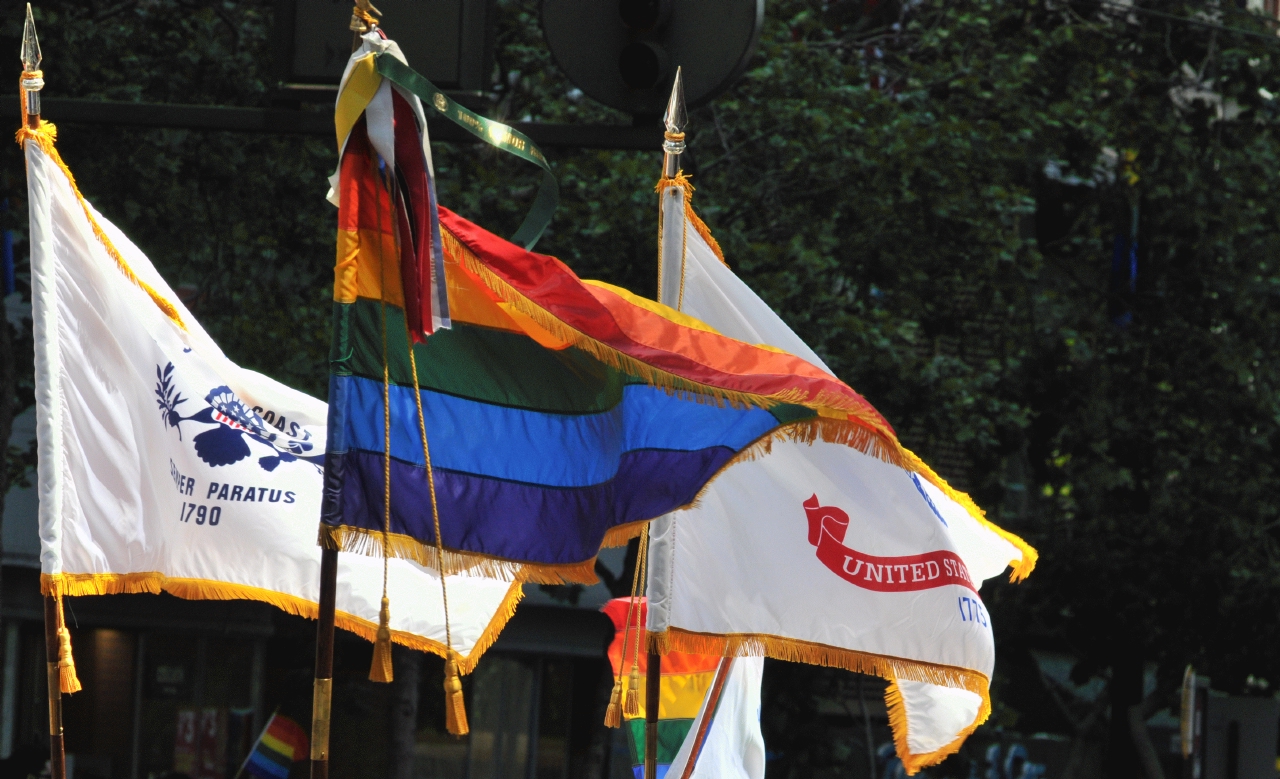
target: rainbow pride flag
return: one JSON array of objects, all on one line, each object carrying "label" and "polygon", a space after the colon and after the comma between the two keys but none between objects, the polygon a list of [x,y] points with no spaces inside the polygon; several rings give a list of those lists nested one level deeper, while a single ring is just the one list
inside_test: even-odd
[{"label": "rainbow pride flag", "polygon": [[[791,354],[725,337],[699,321],[610,285],[580,280],[563,262],[507,242],[443,208],[438,209],[444,295],[433,310],[448,312],[450,329],[431,328],[404,279],[427,280],[424,272],[405,273],[403,264],[430,258],[404,252],[404,242],[426,223],[401,207],[407,190],[401,168],[399,135],[421,129],[400,109],[399,94],[372,69],[355,66],[339,98],[338,253],[335,274],[329,421],[321,541],[330,548],[408,558],[450,573],[463,570],[540,582],[594,582],[593,561],[600,548],[636,536],[644,522],[692,502],[710,479],[732,461],[765,453],[774,439],[840,441],[888,458],[907,457],[887,422],[857,393],[828,373]],[[433,501],[437,508],[445,560],[437,560]],[[383,125],[394,115],[395,144]],[[382,533],[389,494],[390,533]],[[351,121],[360,99],[365,113]]]},{"label": "rainbow pride flag", "polygon": [[[704,699],[712,687],[721,657],[672,651],[662,657],[658,722],[657,779],[664,779],[673,760],[689,733]],[[629,732],[633,770],[636,779],[643,779],[645,743],[645,695],[648,669],[645,626],[647,617],[646,599],[638,596],[631,618],[632,632],[627,644],[627,658],[622,657],[629,598],[617,598],[609,601],[601,610],[612,620],[616,633],[607,651],[615,677],[620,673],[626,685],[633,662],[638,662],[640,672],[638,695],[640,706],[638,714],[624,717],[623,726]]]},{"label": "rainbow pride flag", "polygon": [[309,743],[307,735],[296,722],[277,713],[273,715],[242,767],[241,773],[259,779],[287,779],[293,762],[307,758]]}]

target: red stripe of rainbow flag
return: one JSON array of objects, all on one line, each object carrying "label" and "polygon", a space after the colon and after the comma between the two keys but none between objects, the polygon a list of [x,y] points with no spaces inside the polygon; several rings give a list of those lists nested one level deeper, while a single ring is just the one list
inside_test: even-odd
[{"label": "red stripe of rainbow flag", "polygon": [[[713,684],[721,658],[713,655],[704,655],[674,651],[662,656],[658,724],[657,779],[664,779],[672,761],[691,729],[702,703]],[[634,716],[624,715],[624,726],[630,734],[633,774],[639,779],[643,777],[645,733],[645,696],[647,672],[646,633],[644,627],[647,617],[646,598],[638,597],[631,616],[632,631],[627,643],[627,659],[622,657],[629,598],[612,599],[601,609],[615,625],[615,637],[608,649],[608,655],[615,677],[620,673],[625,685],[637,653],[640,676],[638,693],[640,711]]]}]

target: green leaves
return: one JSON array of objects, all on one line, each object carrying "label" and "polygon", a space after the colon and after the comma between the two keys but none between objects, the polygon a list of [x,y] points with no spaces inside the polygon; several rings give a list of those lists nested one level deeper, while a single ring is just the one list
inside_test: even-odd
[{"label": "green leaves", "polygon": [[[1036,576],[1017,588],[997,584],[987,595],[1001,639],[1066,647],[1099,666],[1119,640],[1177,672],[1190,660],[1226,685],[1250,672],[1277,677],[1279,630],[1255,619],[1280,605],[1280,548],[1276,534],[1280,296],[1280,155],[1276,150],[1280,60],[1273,44],[1151,17],[1085,13],[1074,5],[964,0],[872,13],[814,0],[771,1],[758,55],[738,85],[691,116],[687,172],[694,173],[694,206],[712,227],[732,266],[848,381],[877,405],[915,450],[1043,554]],[[335,216],[323,198],[336,159],[327,140],[65,125],[59,145],[89,198],[147,251],[172,283],[196,286],[200,318],[233,359],[322,396]],[[167,0],[110,7],[67,0],[38,8],[49,94],[241,105],[266,104],[270,74],[270,4]],[[562,258],[579,273],[653,295],[656,277],[656,181],[662,153],[550,149],[563,202],[538,249]],[[560,74],[541,40],[535,0],[497,0],[496,59],[483,114],[501,120],[628,123],[626,117],[583,98]],[[479,146],[434,146],[441,202],[502,235],[516,228],[538,179],[526,165]],[[1176,107],[1169,92],[1189,79],[1243,109],[1230,121],[1203,100]],[[1131,291],[1113,241],[1128,235],[1137,204],[1137,280]],[[1174,2],[1164,10],[1187,17],[1196,5]],[[1231,14],[1230,25],[1262,27],[1252,17]],[[1253,623],[1246,641],[1228,626]],[[21,170],[17,147],[10,147],[9,169]]]}]

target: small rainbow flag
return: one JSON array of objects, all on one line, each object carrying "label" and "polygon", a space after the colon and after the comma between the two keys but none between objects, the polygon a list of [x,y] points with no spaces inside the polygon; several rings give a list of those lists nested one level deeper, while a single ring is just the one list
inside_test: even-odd
[{"label": "small rainbow flag", "polygon": [[303,729],[292,719],[274,713],[242,767],[240,773],[260,779],[287,779],[293,762],[307,758],[309,740]]},{"label": "small rainbow flag", "polygon": [[[673,651],[663,656],[660,682],[657,761],[657,779],[664,779],[673,760],[689,733],[705,697],[712,687],[721,658],[713,655],[704,655]],[[645,698],[647,667],[646,636],[647,600],[640,596],[631,615],[632,632],[625,661],[622,655],[628,608],[628,598],[612,599],[601,609],[613,622],[617,634],[607,651],[615,676],[621,672],[625,684],[638,648],[640,711],[634,716],[624,716],[623,726],[630,734],[633,773],[636,779],[643,779],[645,742]]]}]

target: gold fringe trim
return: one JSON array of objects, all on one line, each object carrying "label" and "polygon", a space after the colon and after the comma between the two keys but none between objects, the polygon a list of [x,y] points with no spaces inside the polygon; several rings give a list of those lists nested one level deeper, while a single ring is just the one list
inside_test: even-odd
[{"label": "gold fringe trim", "polygon": [[979,711],[973,722],[959,733],[956,739],[935,751],[922,754],[911,754],[908,741],[909,724],[906,714],[905,705],[896,680],[890,680],[885,695],[885,700],[897,755],[902,762],[907,775],[914,775],[923,769],[940,763],[949,756],[957,752],[970,735],[987,720],[991,712],[989,695],[983,694]]},{"label": "gold fringe trim", "polygon": [[[776,659],[837,668],[880,677],[890,682],[886,695],[886,704],[897,753],[909,775],[913,775],[923,768],[937,764],[958,750],[968,736],[988,719],[991,709],[988,678],[979,672],[962,668],[844,649],[816,643],[764,634],[704,634],[672,628],[662,632],[648,632],[648,650],[664,654],[674,651],[725,657],[764,656]],[[925,754],[911,754],[909,750],[906,709],[896,682],[903,679],[968,691],[978,695],[982,701],[977,717],[954,741],[938,750]]]},{"label": "gold fringe trim", "polygon": [[443,247],[448,258],[479,277],[482,283],[500,298],[561,340],[573,345],[607,365],[636,376],[647,383],[673,393],[687,393],[691,399],[724,402],[740,407],[769,408],[780,403],[803,405],[818,412],[818,418],[781,426],[754,443],[729,463],[756,457],[769,452],[773,440],[793,440],[811,443],[816,440],[845,444],[891,464],[920,475],[961,506],[978,522],[1019,550],[1022,559],[1010,560],[1012,582],[1024,580],[1035,567],[1039,553],[1022,539],[990,522],[968,495],[953,488],[916,455],[901,444],[894,433],[868,408],[836,393],[825,391],[810,399],[803,391],[792,390],[766,396],[723,389],[692,381],[655,368],[594,339],[569,326],[525,296],[492,271],[451,232],[442,228]]},{"label": "gold fringe trim", "polygon": [[645,528],[651,520],[640,520],[610,528],[606,533],[601,544],[602,548],[611,548],[625,546],[633,539],[641,536]]},{"label": "gold fringe trim", "polygon": [[73,175],[55,147],[57,130],[52,123],[41,120],[38,128],[33,130],[24,125],[16,132],[16,139],[20,146],[29,141],[34,142],[56,164],[66,177],[91,227],[93,234],[126,278],[145,292],[163,313],[183,330],[187,329],[176,307],[155,289],[139,278],[113,244],[94,216],[90,207],[80,190]]},{"label": "gold fringe trim", "polygon": [[992,523],[967,494],[954,489],[916,455],[904,446],[890,433],[879,428],[854,424],[841,420],[818,417],[784,424],[768,432],[750,444],[723,465],[705,484],[688,506],[680,508],[696,507],[717,477],[734,464],[757,459],[770,453],[774,442],[794,442],[811,444],[818,440],[844,445],[920,476],[931,483],[970,514],[976,521],[1018,549],[1022,556],[1009,561],[1011,581],[1018,582],[1030,575],[1038,560],[1038,552],[1020,537]]},{"label": "gold fringe trim", "polygon": [[965,690],[986,697],[989,681],[985,675],[973,670],[840,648],[818,643],[764,634],[708,634],[670,628],[664,632],[647,632],[647,650],[665,655],[673,651],[727,657],[764,656],[786,661],[837,668],[893,680],[900,678]]},{"label": "gold fringe trim", "polygon": [[[445,549],[443,553],[445,575],[471,575],[521,583],[554,584],[593,584],[598,580],[594,572],[595,556],[582,562],[566,564],[535,564],[476,553]],[[348,526],[335,526],[321,524],[319,543],[323,548],[376,557],[386,556],[412,560],[423,566],[437,571],[441,569],[439,553],[434,544],[428,544],[408,535]]]},{"label": "gold fringe trim", "polygon": [[712,250],[717,257],[725,266],[729,267],[720,246],[705,223],[692,208],[691,203],[692,195],[695,189],[691,182],[691,177],[685,175],[681,169],[674,178],[661,178],[654,189],[659,195],[668,187],[681,187],[684,192],[686,219],[691,224]]},{"label": "gold fringe trim", "polygon": [[[1012,581],[1021,581],[1034,568],[1039,554],[1022,539],[990,522],[969,496],[954,489],[890,434],[842,420],[818,417],[780,425],[750,444],[723,465],[707,481],[691,502],[674,510],[696,507],[715,480],[731,466],[770,454],[773,442],[784,441],[811,444],[818,440],[847,446],[888,463],[920,475],[965,509],[980,523],[1011,543],[1022,552],[1022,558],[1010,561]],[[582,562],[566,564],[534,564],[481,554],[445,549],[444,566],[447,575],[470,574],[509,581],[544,584],[594,584],[598,579],[594,571],[595,556]],[[353,527],[322,524],[319,531],[319,543],[323,548],[378,557],[384,555],[413,560],[426,567],[440,571],[439,553],[433,544],[427,544],[409,535]],[[619,525],[607,531],[602,541],[602,548],[621,546],[640,534],[651,519]]]},{"label": "gold fringe trim", "polygon": [[[1017,548],[1021,554],[1021,559],[1010,560],[1009,565],[1012,569],[1010,579],[1015,582],[1025,579],[1033,570],[1038,559],[1038,552],[1021,538],[990,522],[968,495],[953,488],[914,454],[899,443],[896,437],[863,409],[854,409],[849,412],[861,424],[878,432],[885,440],[864,448],[864,439],[858,434],[841,435],[809,433],[807,438],[793,437],[793,433],[785,433],[779,437],[791,440],[806,440],[810,443],[819,438],[831,442],[845,442],[863,452],[920,475],[961,506],[978,522]],[[674,178],[661,178],[654,190],[660,194],[668,187],[681,186],[685,194],[686,217],[727,267],[722,250],[706,225],[692,209],[691,200],[694,188],[689,178],[680,171]],[[829,406],[835,408],[830,399],[821,395],[811,403],[802,403],[811,407]],[[764,451],[745,455],[748,460],[768,451],[772,439],[755,443]],[[814,424],[825,426],[821,421]]]},{"label": "gold fringe trim", "polygon": [[[163,592],[188,600],[249,600],[266,603],[290,614],[313,620],[318,618],[318,604],[303,598],[257,587],[202,579],[168,577],[158,571],[122,574],[67,573],[57,574],[41,574],[41,594],[61,596],[77,596],[144,593],[157,594]],[[470,653],[458,662],[459,672],[465,675],[472,672],[485,652],[491,647],[514,613],[523,595],[522,584],[514,582]],[[335,625],[372,643],[376,640],[379,624],[338,610],[335,617]],[[416,651],[428,652],[447,659],[448,654],[442,643],[408,632],[391,630],[391,640]]]},{"label": "gold fringe trim", "polygon": [[691,380],[654,367],[601,342],[568,325],[530,299],[495,273],[455,236],[446,229],[442,229],[443,247],[447,257],[478,277],[487,289],[558,339],[578,348],[604,364],[638,378],[648,384],[676,394],[686,393],[689,399],[717,403],[722,401],[741,408],[757,407],[766,409],[781,404],[795,404],[829,412],[848,413],[858,411],[857,402],[836,393],[825,393],[811,399],[806,392],[796,389],[765,395],[726,389]]}]

